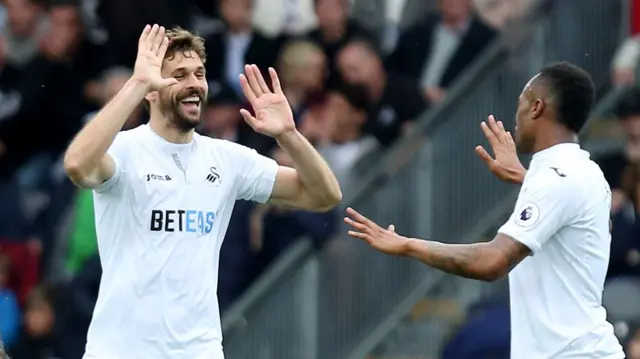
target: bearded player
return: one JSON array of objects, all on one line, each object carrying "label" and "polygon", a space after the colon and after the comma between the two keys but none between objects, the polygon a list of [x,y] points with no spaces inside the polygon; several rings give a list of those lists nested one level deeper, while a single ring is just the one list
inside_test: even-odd
[{"label": "bearded player", "polygon": [[[277,74],[270,68],[272,91],[255,66],[246,66],[240,80],[243,91],[256,113],[256,117],[241,109],[242,116],[255,131],[273,137],[294,162],[296,168],[280,167],[274,161],[238,144],[200,136],[193,129],[199,124],[208,89],[205,71],[205,51],[203,39],[181,29],[166,31],[161,25],[146,26],[139,40],[134,74],[121,91],[80,132],[69,146],[64,159],[65,168],[72,181],[80,187],[93,189],[99,252],[103,269],[98,298],[88,333],[85,359],[150,359],[223,359],[221,324],[216,292],[220,249],[236,199],[241,199],[278,204],[314,211],[326,211],[337,205],[342,197],[337,180],[319,154],[296,129],[290,107],[281,89]],[[120,133],[125,120],[144,101],[150,109],[150,123]]]}]

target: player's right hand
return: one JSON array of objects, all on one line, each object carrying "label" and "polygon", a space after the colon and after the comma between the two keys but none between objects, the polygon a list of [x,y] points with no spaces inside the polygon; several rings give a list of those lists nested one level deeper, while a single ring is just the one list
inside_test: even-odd
[{"label": "player's right hand", "polygon": [[161,73],[162,64],[169,44],[169,38],[165,36],[165,28],[156,24],[152,26],[146,25],[139,39],[137,58],[135,63],[133,76],[136,80],[141,82],[148,86],[149,91],[154,91],[162,89],[177,83],[176,78],[164,78]]},{"label": "player's right hand", "polygon": [[515,144],[512,136],[509,131],[506,131],[501,121],[496,121],[493,115],[490,115],[487,122],[482,122],[481,127],[490,144],[495,157],[492,157],[481,145],[477,146],[475,150],[479,157],[485,162],[492,173],[500,179],[504,181],[519,184],[523,182],[526,170],[518,158]]}]

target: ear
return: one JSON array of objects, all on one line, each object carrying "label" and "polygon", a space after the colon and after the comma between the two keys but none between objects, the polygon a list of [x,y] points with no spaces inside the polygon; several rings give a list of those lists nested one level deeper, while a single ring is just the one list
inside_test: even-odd
[{"label": "ear", "polygon": [[530,113],[530,117],[535,120],[536,119],[542,116],[543,113],[546,105],[544,101],[541,99],[536,99],[531,106]]}]

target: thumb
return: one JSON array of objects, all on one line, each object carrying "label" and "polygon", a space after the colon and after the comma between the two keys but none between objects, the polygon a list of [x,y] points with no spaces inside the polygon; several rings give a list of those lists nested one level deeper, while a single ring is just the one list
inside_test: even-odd
[{"label": "thumb", "polygon": [[163,79],[161,83],[160,83],[162,88],[164,88],[172,86],[178,83],[178,80],[174,78],[167,78]]},{"label": "thumb", "polygon": [[490,166],[494,160],[488,152],[483,147],[479,145],[475,149],[476,154],[488,165]]},{"label": "thumb", "polygon": [[392,224],[391,223],[388,227],[388,230],[395,233],[395,226]]}]

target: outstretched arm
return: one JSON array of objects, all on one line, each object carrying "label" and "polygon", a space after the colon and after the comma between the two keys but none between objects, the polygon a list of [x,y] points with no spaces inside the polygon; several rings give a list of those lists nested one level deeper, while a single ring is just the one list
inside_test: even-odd
[{"label": "outstretched arm", "polygon": [[239,76],[243,91],[255,111],[255,117],[243,109],[241,113],[245,120],[255,131],[275,138],[280,147],[291,157],[295,168],[281,166],[278,170],[273,190],[269,202],[296,208],[323,212],[332,209],[341,201],[342,194],[337,180],[324,159],[302,134],[296,129],[291,108],[281,88],[277,73],[273,68],[269,68],[273,90],[269,88],[256,65],[246,65],[245,74]]},{"label": "outstretched arm", "polygon": [[498,234],[491,242],[468,244],[448,244],[432,241],[405,237],[396,233],[393,225],[386,229],[379,226],[374,222],[350,208],[346,211],[350,217],[345,217],[345,222],[356,230],[349,231],[349,235],[363,240],[376,249],[388,254],[411,257],[440,270],[462,277],[486,281],[492,281],[500,279],[531,253],[527,247],[506,235]]},{"label": "outstretched arm", "polygon": [[498,280],[506,275],[519,263],[531,253],[526,246],[503,234],[498,234],[492,241],[483,243],[465,244],[447,244],[410,238],[405,248],[404,255],[421,261],[430,266],[455,275],[473,279],[488,281]]}]

